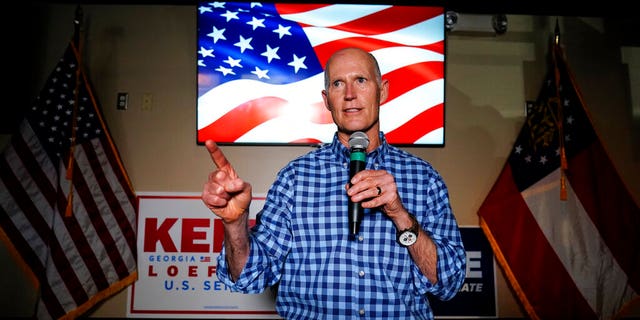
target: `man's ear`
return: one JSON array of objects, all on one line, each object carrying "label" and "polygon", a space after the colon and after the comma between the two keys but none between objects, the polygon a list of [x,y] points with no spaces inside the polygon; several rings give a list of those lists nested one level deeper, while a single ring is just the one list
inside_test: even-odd
[{"label": "man's ear", "polygon": [[383,79],[381,83],[380,92],[380,104],[383,104],[386,100],[388,98],[389,88],[389,83],[388,79]]},{"label": "man's ear", "polygon": [[329,103],[328,104],[328,99],[326,90],[322,90],[321,94],[322,94],[323,101],[326,109],[330,111],[331,111],[331,107]]}]

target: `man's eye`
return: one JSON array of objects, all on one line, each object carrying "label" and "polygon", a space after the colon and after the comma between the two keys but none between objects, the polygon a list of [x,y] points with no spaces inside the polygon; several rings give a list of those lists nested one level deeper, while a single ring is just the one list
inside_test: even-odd
[{"label": "man's eye", "polygon": [[339,87],[341,84],[341,82],[339,81],[334,81],[333,84],[334,87]]},{"label": "man's eye", "polygon": [[361,77],[357,79],[358,83],[362,83],[366,82],[366,78]]}]

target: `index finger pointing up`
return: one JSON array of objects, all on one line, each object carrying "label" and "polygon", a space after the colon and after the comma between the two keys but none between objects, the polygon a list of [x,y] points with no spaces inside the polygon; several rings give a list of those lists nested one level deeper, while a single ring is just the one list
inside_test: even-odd
[{"label": "index finger pointing up", "polygon": [[211,140],[205,141],[205,145],[210,154],[211,158],[218,169],[226,170],[230,173],[234,173],[232,168],[229,162],[226,157],[222,151],[215,142]]}]

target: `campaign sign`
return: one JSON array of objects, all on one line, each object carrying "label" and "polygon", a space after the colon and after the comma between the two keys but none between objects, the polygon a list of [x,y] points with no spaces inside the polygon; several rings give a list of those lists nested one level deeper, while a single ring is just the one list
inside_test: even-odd
[{"label": "campaign sign", "polygon": [[[246,294],[233,292],[218,279],[216,273],[216,260],[222,248],[223,234],[223,223],[204,205],[199,194],[157,194],[142,195],[138,194],[138,227],[137,244],[138,280],[129,287],[127,317],[178,318],[278,318],[275,309],[275,291],[268,289],[263,294]],[[264,205],[264,198],[254,197],[250,210],[250,224],[255,223],[255,214]]]},{"label": "campaign sign", "polygon": [[446,301],[441,301],[434,297],[430,297],[429,301],[437,318],[456,317],[488,317],[495,318],[497,313],[496,302],[496,293],[494,263],[494,255],[487,239],[480,227],[469,227],[461,226],[460,230],[467,257],[466,274],[466,278],[462,287],[453,299]]}]

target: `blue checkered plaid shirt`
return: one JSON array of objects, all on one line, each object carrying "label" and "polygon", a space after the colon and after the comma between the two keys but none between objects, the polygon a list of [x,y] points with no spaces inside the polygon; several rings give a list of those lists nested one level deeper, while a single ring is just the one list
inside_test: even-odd
[{"label": "blue checkered plaid shirt", "polygon": [[441,177],[430,164],[402,150],[388,144],[381,133],[382,145],[367,155],[367,169],[385,169],[394,176],[400,196],[406,209],[415,215],[423,228],[435,242],[438,256],[437,269],[439,281],[434,285],[422,274],[412,260],[407,249],[396,243],[396,228],[390,219],[379,209],[365,210],[358,238],[354,240],[349,238],[347,208],[348,200],[344,187],[349,178],[349,150],[334,137],[333,142],[292,161],[279,172],[276,180],[268,192],[265,206],[258,215],[250,236],[251,250],[249,258],[240,277],[234,282],[230,279],[224,249],[219,256],[217,274],[220,280],[234,291],[259,294],[269,287],[277,285],[276,311],[286,319],[433,319],[433,314],[427,298],[427,293],[444,300],[452,298],[462,285],[465,275],[466,257],[458,226],[450,206],[447,187]]}]

